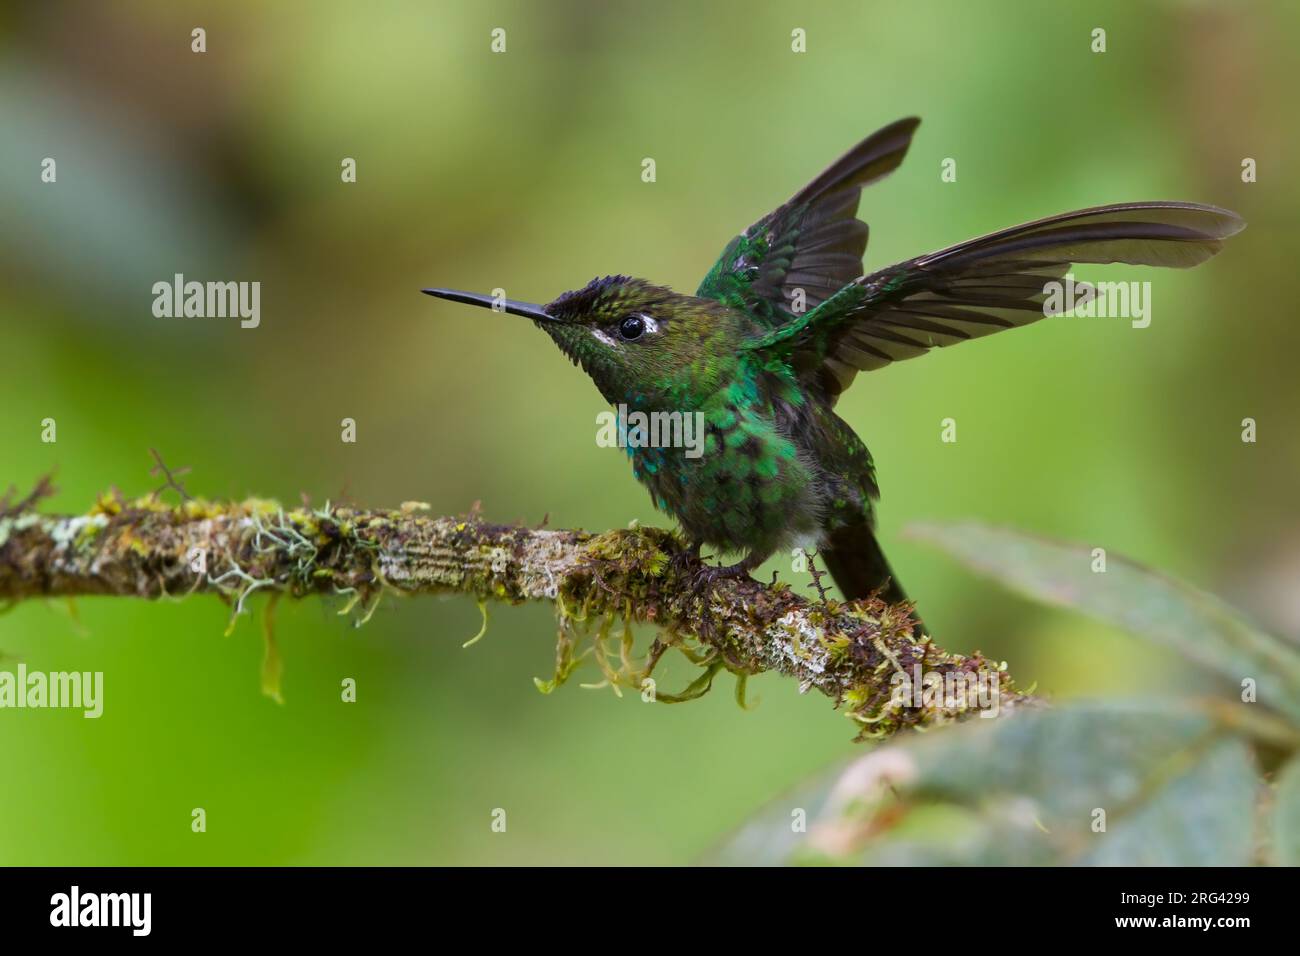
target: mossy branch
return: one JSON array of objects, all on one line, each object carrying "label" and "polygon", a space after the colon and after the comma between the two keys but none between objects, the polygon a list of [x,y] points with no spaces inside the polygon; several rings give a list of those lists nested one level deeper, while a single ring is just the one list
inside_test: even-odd
[{"label": "mossy branch", "polygon": [[[905,726],[928,726],[973,714],[981,705],[970,692],[975,674],[997,674],[997,705],[1001,714],[1034,700],[1015,690],[1004,669],[980,657],[949,654],[914,633],[907,607],[869,600],[846,603],[804,600],[787,586],[734,578],[698,584],[699,565],[672,533],[640,528],[599,533],[490,524],[476,516],[435,517],[413,502],[394,510],[284,508],[272,501],[160,503],[156,495],[130,502],[114,494],[83,515],[44,515],[35,510],[33,497],[7,508],[0,502],[0,602],[59,596],[106,595],[154,598],[216,593],[241,612],[249,596],[261,590],[284,596],[341,595],[366,616],[385,594],[460,593],[484,602],[554,602],[560,626],[555,681],[538,685],[547,691],[566,678],[583,656],[592,655],[610,685],[646,691],[652,670],[665,651],[676,648],[703,668],[702,676],[681,695],[655,694],[667,702],[699,695],[724,668],[737,675],[740,698],[746,676],[774,670],[825,694],[859,723],[864,736],[883,736]],[[898,672],[914,676],[918,667],[949,682],[906,705],[893,701]],[[631,622],[650,622],[662,632],[642,659],[632,657]],[[619,646],[610,651],[611,630],[620,623]]]}]

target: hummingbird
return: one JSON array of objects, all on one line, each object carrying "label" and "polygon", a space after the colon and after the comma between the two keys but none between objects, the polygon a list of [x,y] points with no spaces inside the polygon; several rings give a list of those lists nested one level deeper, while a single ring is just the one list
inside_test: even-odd
[{"label": "hummingbird", "polygon": [[1049,287],[1077,263],[1114,263],[1185,268],[1204,262],[1246,224],[1235,213],[1211,206],[1177,201],[1130,202],[1082,209],[1018,225],[868,273],[863,266],[869,227],[857,217],[861,190],[900,166],[920,121],[906,117],[866,137],[783,204],[731,240],[692,296],[624,274],[600,277],[543,305],[442,288],[423,289],[427,295],[529,318],[592,380],[607,403],[645,412],[700,414],[704,426],[703,453],[692,456],[675,447],[627,447],[634,475],[648,489],[656,507],[677,520],[697,560],[702,546],[744,555],[736,564],[704,569],[705,578],[747,575],[774,554],[797,546],[822,559],[846,600],[875,595],[893,604],[908,600],[875,537],[876,470],[869,449],[834,407],[857,374],[1043,318]]}]

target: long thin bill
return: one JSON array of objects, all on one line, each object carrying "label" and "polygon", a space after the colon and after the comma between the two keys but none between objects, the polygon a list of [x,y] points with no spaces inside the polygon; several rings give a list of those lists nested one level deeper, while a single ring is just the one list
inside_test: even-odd
[{"label": "long thin bill", "polygon": [[542,306],[530,303],[506,299],[500,300],[493,297],[459,290],[435,288],[422,289],[425,294],[456,302],[478,306],[542,321],[557,321],[554,317],[545,312]]}]

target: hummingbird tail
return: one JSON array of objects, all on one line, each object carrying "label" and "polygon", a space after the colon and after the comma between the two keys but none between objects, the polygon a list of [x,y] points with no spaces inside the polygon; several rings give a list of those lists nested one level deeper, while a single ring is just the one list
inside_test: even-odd
[{"label": "hummingbird tail", "polygon": [[[844,597],[849,600],[865,598],[875,593],[884,601],[893,604],[909,600],[898,581],[881,549],[871,526],[864,519],[863,523],[843,526],[827,534],[826,544],[818,551]],[[915,609],[912,616],[919,630],[928,632]]]}]

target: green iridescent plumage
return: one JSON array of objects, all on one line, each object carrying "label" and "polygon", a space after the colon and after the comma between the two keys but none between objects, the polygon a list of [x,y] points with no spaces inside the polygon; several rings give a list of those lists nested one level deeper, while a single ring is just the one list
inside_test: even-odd
[{"label": "green iridescent plumage", "polygon": [[875,470],[867,447],[832,408],[856,373],[1044,317],[1045,284],[1062,277],[1074,262],[1110,262],[1185,267],[1204,261],[1245,224],[1234,214],[1214,207],[1176,202],[1131,203],[1085,209],[1007,229],[869,274],[862,274],[869,227],[856,218],[861,188],[894,170],[903,159],[919,121],[905,118],[860,143],[788,201],[731,241],[692,297],[628,276],[605,276],[542,307],[444,289],[424,290],[433,295],[528,316],[592,378],[607,402],[640,412],[699,416],[705,427],[700,455],[684,447],[629,447],[634,474],[650,491],[656,507],[674,516],[694,543],[746,554],[743,561],[720,573],[744,573],[778,551],[796,546],[818,550],[847,598],[879,592],[892,601],[904,598],[874,537]]}]

